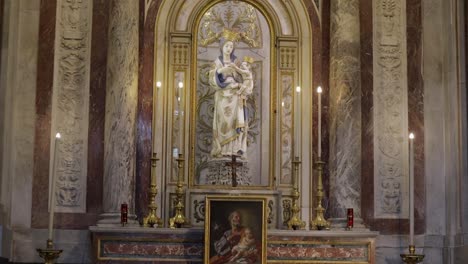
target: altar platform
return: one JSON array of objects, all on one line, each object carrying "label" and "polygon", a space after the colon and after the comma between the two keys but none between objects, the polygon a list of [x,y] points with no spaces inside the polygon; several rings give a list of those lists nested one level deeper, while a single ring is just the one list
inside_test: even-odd
[{"label": "altar platform", "polygon": [[[204,230],[200,228],[184,228],[178,229],[158,228],[126,227],[108,227],[94,226],[89,228],[92,235],[95,263],[203,263],[204,251]],[[375,242],[378,232],[372,232],[365,229],[357,229],[350,231],[335,230],[325,231],[291,230],[267,230],[267,263],[343,263],[375,264]]]}]

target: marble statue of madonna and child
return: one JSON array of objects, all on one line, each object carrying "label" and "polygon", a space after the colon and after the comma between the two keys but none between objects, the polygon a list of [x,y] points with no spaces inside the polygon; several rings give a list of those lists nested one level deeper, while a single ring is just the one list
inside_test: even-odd
[{"label": "marble statue of madonna and child", "polygon": [[247,150],[248,124],[248,115],[246,105],[247,98],[252,94],[253,86],[253,76],[251,66],[253,62],[253,58],[249,57],[244,57],[242,62],[234,54],[236,40],[238,36],[235,32],[225,31],[220,39],[220,56],[215,59],[214,66],[209,72],[209,86],[215,90],[214,99],[213,128],[213,138],[211,154],[212,158],[217,158],[230,157],[234,155],[244,159]]}]

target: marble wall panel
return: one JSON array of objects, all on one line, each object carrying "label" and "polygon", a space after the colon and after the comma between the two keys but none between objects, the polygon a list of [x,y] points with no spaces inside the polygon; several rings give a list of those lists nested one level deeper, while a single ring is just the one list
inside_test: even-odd
[{"label": "marble wall panel", "polygon": [[135,190],[136,152],[135,140],[136,136],[136,126],[138,95],[138,39],[138,32],[139,2],[130,0],[122,1],[115,0],[110,3],[107,68],[106,83],[106,109],[104,139],[104,171],[103,212],[113,214],[112,221],[117,221],[117,215],[120,215],[120,206],[123,202],[128,204],[130,214],[134,214]]},{"label": "marble wall panel", "polygon": [[[306,1],[304,3],[307,9],[312,27],[312,56],[313,93],[313,102],[317,102],[317,98],[316,87],[321,86],[323,90],[321,98],[322,107],[321,112],[321,128],[322,160],[328,160],[329,158],[329,128],[329,85],[330,45],[330,1],[324,1],[320,6],[320,13],[317,13],[317,9],[313,6],[312,2]],[[318,117],[318,104],[314,103],[312,105],[313,116],[312,121],[312,146],[318,146]],[[323,174],[323,184],[325,195],[323,205],[327,208],[329,203],[328,201],[330,186],[328,164],[325,164],[325,168]],[[316,190],[316,177],[313,177],[309,188],[311,188],[310,203],[315,205],[314,201]],[[312,147],[312,160],[315,161],[317,156],[317,147]],[[327,219],[330,211],[325,211]],[[310,162],[309,166],[312,168],[314,162]]]},{"label": "marble wall panel", "polygon": [[409,194],[408,135],[408,95],[406,46],[406,0],[380,0],[373,3],[373,31],[374,47],[373,51],[374,85],[373,99],[374,103],[373,111],[374,119],[373,125],[374,163],[374,218],[407,218],[409,214]]},{"label": "marble wall panel", "polygon": [[[87,183],[88,187],[86,200],[87,212],[83,214],[56,213],[55,226],[61,228],[85,228],[96,223],[97,216],[102,210],[102,190],[103,156],[104,122],[106,73],[107,46],[108,0],[93,1],[93,23],[92,27],[91,56],[89,123],[88,156]],[[33,190],[32,223],[33,227],[46,227],[48,218],[47,209],[47,197],[42,194],[47,193],[49,145],[50,126],[51,114],[50,110],[51,104],[51,90],[53,78],[53,63],[49,63],[53,58],[55,31],[55,12],[56,6],[54,1],[42,1],[40,9],[40,37],[38,57],[38,75],[36,105],[37,117],[36,123]]]},{"label": "marble wall panel", "polygon": [[[361,56],[362,100],[362,118],[363,126],[362,137],[363,141],[362,150],[363,161],[362,166],[362,186],[367,190],[374,190],[374,140],[367,140],[373,138],[374,128],[372,110],[375,103],[372,98],[373,90],[373,57],[372,50],[373,46],[372,25],[373,21],[372,12],[372,8],[373,1],[369,0],[361,0],[360,4],[361,30]],[[409,0],[406,2],[407,30],[407,39],[408,81],[411,85],[408,86],[408,103],[409,107],[408,112],[409,128],[417,133],[419,138],[424,137],[423,124],[423,85],[421,75],[421,57],[422,50],[421,43],[421,31],[422,27],[421,18],[421,0]],[[378,230],[384,234],[389,234],[400,233],[404,234],[408,232],[408,219],[378,219],[374,218],[374,191],[362,191],[362,197],[363,215],[366,224],[373,229]],[[415,143],[415,180],[416,196],[415,200],[416,214],[416,233],[420,233],[424,232],[425,225],[424,218],[425,213],[424,198],[424,163],[423,158],[424,142],[421,140]]]},{"label": "marble wall panel", "polygon": [[53,81],[54,65],[54,48],[55,32],[56,10],[57,5],[56,1],[41,1],[40,9],[39,32],[39,38],[40,40],[38,50],[38,66],[37,78],[36,101],[36,115],[35,136],[33,189],[32,194],[32,227],[43,227],[47,226],[48,212],[48,196],[43,194],[48,194],[49,170],[50,144],[50,139],[51,129],[50,125],[51,117],[51,99]]},{"label": "marble wall panel", "polygon": [[[154,44],[155,23],[157,14],[161,1],[153,0],[148,1],[144,0],[140,0],[140,5],[139,26],[141,30],[139,32],[139,56],[138,105],[137,122],[136,177],[136,204],[135,202],[136,213],[139,219],[148,213],[148,191],[151,174],[151,168],[152,140],[153,98],[153,89],[155,89],[154,70]],[[161,153],[158,153],[158,157],[161,157]],[[155,165],[160,166],[160,164]]]},{"label": "marble wall panel", "polygon": [[87,202],[86,205],[88,214],[92,214],[95,219],[102,210],[103,174],[104,144],[104,130],[105,108],[106,84],[107,54],[107,40],[109,8],[109,0],[93,0],[93,17],[91,46],[90,79],[90,99],[89,120],[88,153]]},{"label": "marble wall panel", "polygon": [[3,33],[4,35],[3,28],[4,10],[5,2],[4,0],[0,0],[0,74],[2,70],[2,62],[3,44]]},{"label": "marble wall panel", "polygon": [[[86,209],[86,187],[88,143],[89,105],[90,88],[89,86],[90,70],[92,2],[88,1],[58,1],[54,62],[54,81],[52,95],[51,144],[50,175],[57,175],[56,181],[50,184],[56,184],[55,193],[50,195],[57,212],[84,213]],[[61,139],[57,141],[54,136],[58,131],[62,135]]]},{"label": "marble wall panel", "polygon": [[360,65],[359,1],[348,1],[336,0],[331,2],[330,33],[331,31],[330,58],[330,154],[329,160],[330,180],[330,213],[333,218],[346,218],[346,208],[353,208],[356,218],[361,218],[361,98]]}]

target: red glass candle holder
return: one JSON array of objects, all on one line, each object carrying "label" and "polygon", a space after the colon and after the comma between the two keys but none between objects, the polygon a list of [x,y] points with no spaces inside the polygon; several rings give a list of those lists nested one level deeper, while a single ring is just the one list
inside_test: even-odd
[{"label": "red glass candle holder", "polygon": [[121,222],[122,226],[125,226],[127,224],[128,218],[128,205],[126,203],[122,203],[124,204],[121,204]]},{"label": "red glass candle holder", "polygon": [[353,208],[348,208],[347,211],[347,227],[348,229],[352,229],[354,225],[354,219]]}]

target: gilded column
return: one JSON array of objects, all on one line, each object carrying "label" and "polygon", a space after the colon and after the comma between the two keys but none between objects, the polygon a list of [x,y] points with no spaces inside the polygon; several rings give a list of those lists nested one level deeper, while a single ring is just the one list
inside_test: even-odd
[{"label": "gilded column", "polygon": [[107,65],[106,110],[105,119],[103,201],[103,212],[99,224],[120,223],[120,207],[121,203],[127,203],[129,208],[129,221],[134,215],[134,199],[136,152],[135,144],[138,85],[138,9],[139,1],[129,0],[113,0],[110,4],[108,52]]},{"label": "gilded column", "polygon": [[331,0],[330,51],[330,156],[329,162],[330,178],[330,195],[329,210],[333,226],[346,217],[346,208],[353,208],[357,225],[361,216],[361,91],[360,68],[360,36],[359,13],[359,0]]}]

